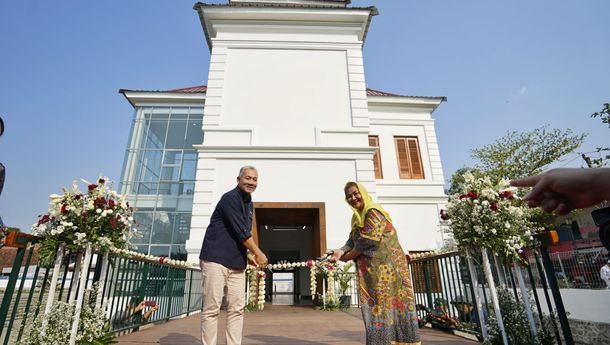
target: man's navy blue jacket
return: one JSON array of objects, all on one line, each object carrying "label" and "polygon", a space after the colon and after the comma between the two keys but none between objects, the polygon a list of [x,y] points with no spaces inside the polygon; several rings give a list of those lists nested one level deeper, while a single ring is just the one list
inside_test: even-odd
[{"label": "man's navy blue jacket", "polygon": [[242,242],[251,237],[251,230],[253,211],[253,206],[251,200],[251,196],[243,191],[238,186],[223,195],[217,205],[211,217],[210,225],[207,228],[199,258],[202,260],[218,263],[228,268],[239,269],[244,269],[246,266],[246,249]]}]

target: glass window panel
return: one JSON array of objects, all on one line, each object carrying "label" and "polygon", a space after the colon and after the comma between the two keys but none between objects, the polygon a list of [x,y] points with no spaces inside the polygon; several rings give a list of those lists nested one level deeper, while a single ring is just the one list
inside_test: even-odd
[{"label": "glass window panel", "polygon": [[188,107],[173,107],[171,111],[171,118],[172,120],[177,119],[182,119],[186,120],[188,115],[189,109]]},{"label": "glass window panel", "polygon": [[143,108],[143,115],[144,119],[150,119],[152,115],[152,108]]},{"label": "glass window panel", "polygon": [[162,150],[144,150],[141,154],[141,160],[137,163],[141,164],[141,174],[139,178],[140,181],[151,182],[155,182],[159,180],[161,168]]},{"label": "glass window panel", "polygon": [[179,185],[179,183],[159,183],[159,189],[158,194],[161,195],[178,195]]},{"label": "glass window panel", "polygon": [[168,257],[170,252],[170,246],[150,246],[150,255],[159,256],[163,256]]},{"label": "glass window panel", "polygon": [[147,138],[146,143],[146,148],[153,148],[162,149],[164,146],[168,123],[167,120],[154,120],[149,122],[150,124],[146,133]]},{"label": "glass window panel", "polygon": [[177,151],[172,151],[166,150],[164,155],[163,164],[166,165],[179,165],[181,162],[182,155],[182,151],[181,150]]},{"label": "glass window panel", "polygon": [[184,245],[173,245],[171,248],[171,253],[170,258],[176,260],[186,260],[187,258],[187,253]]},{"label": "glass window panel", "polygon": [[153,213],[151,212],[140,212],[136,211],[133,216],[136,223],[136,228],[141,235],[137,237],[132,238],[132,242],[137,244],[141,243],[144,244],[148,244],[150,240],[150,236],[153,222],[152,223]]},{"label": "glass window panel", "polygon": [[165,147],[167,149],[182,149],[184,145],[186,128],[187,121],[182,121],[177,120],[175,121],[169,121],[169,128],[167,136]]},{"label": "glass window panel", "polygon": [[174,234],[172,243],[177,244],[185,244],[189,237],[190,228],[191,224],[191,214],[181,213],[177,213],[174,223]]},{"label": "glass window panel", "polygon": [[180,190],[180,194],[183,195],[193,195],[194,193],[195,183],[181,183]]},{"label": "glass window panel", "polygon": [[191,120],[192,119],[188,121],[188,125],[186,139],[185,143],[184,148],[188,149],[192,149],[192,145],[199,145],[203,143],[202,119]]},{"label": "glass window panel", "polygon": [[168,107],[153,107],[152,110],[153,117],[158,118],[166,118],[168,117],[170,112],[170,108]]},{"label": "glass window panel", "polygon": [[197,165],[197,152],[192,152],[184,151],[184,158],[182,162],[181,180],[191,181],[195,180]]},{"label": "glass window panel", "polygon": [[190,117],[191,119],[196,118],[202,119],[203,117],[204,108],[202,107],[191,107],[190,110]]},{"label": "glass window panel", "polygon": [[178,165],[178,167],[169,166],[171,167],[163,167],[162,169],[161,180],[164,181],[178,181],[179,179],[179,173],[180,169]]},{"label": "glass window panel", "polygon": [[137,183],[137,192],[135,193],[147,195],[153,194],[157,194],[158,183],[147,183],[139,182],[141,183]]},{"label": "glass window panel", "polygon": [[134,248],[134,251],[146,254],[148,254],[149,246],[150,245],[139,245]]},{"label": "glass window panel", "polygon": [[158,211],[155,216],[154,221],[153,230],[153,234],[151,240],[151,244],[167,244],[171,243],[173,225],[174,215],[164,211]]}]

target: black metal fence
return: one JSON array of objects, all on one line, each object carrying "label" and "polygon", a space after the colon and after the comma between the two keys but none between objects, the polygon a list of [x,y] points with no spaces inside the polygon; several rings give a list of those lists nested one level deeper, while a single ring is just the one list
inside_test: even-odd
[{"label": "black metal fence", "polygon": [[[86,289],[97,281],[102,295],[102,301],[106,304],[107,316],[111,323],[111,330],[120,334],[134,330],[143,324],[154,322],[162,322],[200,310],[202,303],[202,292],[201,273],[198,268],[174,266],[140,258],[130,258],[113,255],[108,256],[108,269],[104,272],[102,262],[103,255],[92,255],[90,265],[91,269],[87,272]],[[44,311],[49,294],[53,268],[46,268],[30,264],[34,255],[36,237],[25,234],[13,233],[5,241],[6,247],[17,247],[16,257],[6,287],[1,295],[2,302],[0,309],[0,344],[13,344],[22,338],[27,322],[39,317]],[[54,300],[68,302],[72,300],[80,282],[74,271],[78,254],[68,252],[63,258],[56,288]],[[136,308],[141,302],[143,309]]]}]

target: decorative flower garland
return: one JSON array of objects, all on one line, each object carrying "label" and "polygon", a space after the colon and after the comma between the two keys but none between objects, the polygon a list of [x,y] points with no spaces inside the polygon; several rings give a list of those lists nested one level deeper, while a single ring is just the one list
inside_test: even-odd
[{"label": "decorative flower garland", "polygon": [[265,302],[266,277],[266,273],[261,269],[252,265],[248,265],[246,269],[246,276],[248,281],[249,287],[249,293],[247,307],[248,305],[249,310],[263,310]]},{"label": "decorative flower garland", "polygon": [[156,256],[119,248],[111,247],[110,252],[117,255],[131,259],[138,259],[143,261],[147,261],[152,263],[156,263],[163,264],[180,268],[198,268],[199,266],[194,263],[186,261],[172,259],[162,256]]}]

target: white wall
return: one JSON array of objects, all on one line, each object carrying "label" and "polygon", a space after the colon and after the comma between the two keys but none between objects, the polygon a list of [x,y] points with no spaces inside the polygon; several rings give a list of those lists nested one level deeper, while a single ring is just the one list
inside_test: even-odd
[{"label": "white wall", "polygon": [[342,128],[350,127],[350,100],[347,70],[346,51],[271,49],[229,49],[227,56],[224,105],[221,126],[244,126],[253,128],[256,132],[251,144],[265,146],[269,145],[310,146],[315,145],[315,128],[333,127]]}]

